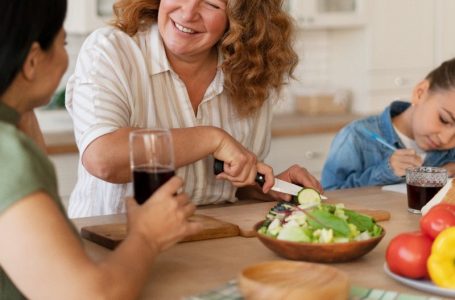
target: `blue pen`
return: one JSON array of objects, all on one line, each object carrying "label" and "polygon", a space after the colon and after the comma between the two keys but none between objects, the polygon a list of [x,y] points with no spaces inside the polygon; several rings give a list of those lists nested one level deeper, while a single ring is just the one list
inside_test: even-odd
[{"label": "blue pen", "polygon": [[397,148],[387,142],[380,136],[374,132],[371,131],[365,128],[363,128],[363,129],[368,136],[373,139],[377,141],[393,151],[396,151],[397,149]]}]

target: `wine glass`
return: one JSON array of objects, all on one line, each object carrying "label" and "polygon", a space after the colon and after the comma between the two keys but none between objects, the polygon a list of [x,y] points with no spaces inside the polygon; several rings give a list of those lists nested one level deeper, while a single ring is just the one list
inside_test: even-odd
[{"label": "wine glass", "polygon": [[174,154],[173,149],[172,136],[170,130],[166,129],[142,129],[140,130],[132,131],[129,136],[130,162],[132,172],[134,192],[134,197],[139,204],[143,204],[158,188],[168,180],[175,175]]}]

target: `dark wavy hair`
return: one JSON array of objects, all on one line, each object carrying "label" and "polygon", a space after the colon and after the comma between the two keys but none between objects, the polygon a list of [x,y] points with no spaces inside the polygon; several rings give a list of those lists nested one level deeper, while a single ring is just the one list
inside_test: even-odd
[{"label": "dark wavy hair", "polygon": [[444,62],[439,66],[428,74],[425,79],[429,80],[429,90],[432,92],[452,90],[455,90],[455,58],[450,59]]},{"label": "dark wavy hair", "polygon": [[56,36],[62,27],[66,14],[67,4],[67,0],[0,0],[0,96],[3,95],[20,70],[33,43],[38,42],[43,50],[48,50],[51,46]]},{"label": "dark wavy hair", "polygon": [[[272,91],[279,92],[287,77],[291,77],[298,61],[298,56],[292,48],[294,28],[292,20],[282,9],[283,0],[227,0],[227,14],[229,22],[229,27],[219,44],[224,57],[223,70],[225,77],[224,86],[240,115],[244,116],[249,115],[258,110],[270,95]],[[156,21],[160,2],[159,0],[118,0],[114,6],[115,18],[114,25],[131,36]]]}]

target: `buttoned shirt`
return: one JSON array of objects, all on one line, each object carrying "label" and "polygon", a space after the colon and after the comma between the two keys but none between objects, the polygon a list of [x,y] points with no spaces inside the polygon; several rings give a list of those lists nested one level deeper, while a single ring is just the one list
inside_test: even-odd
[{"label": "buttoned shirt", "polygon": [[[165,49],[156,24],[152,24],[147,30],[141,31],[132,37],[113,27],[106,27],[93,32],[83,44],[77,62],[75,72],[70,78],[67,85],[66,104],[74,123],[76,141],[81,155],[85,151],[88,145],[99,137],[125,127],[154,128],[184,128],[205,125],[215,126],[223,129],[263,161],[270,149],[272,100],[267,100],[257,112],[246,118],[240,117],[223,87],[224,77],[221,68],[222,59],[220,55],[216,75],[207,89],[195,115],[184,83],[173,70],[166,56]],[[119,213],[124,211],[124,197],[132,194],[131,184],[116,184],[105,181],[91,175],[79,161],[78,178],[76,186],[70,197],[69,208],[69,217],[78,217]],[[189,165],[179,168],[176,173],[185,180],[184,189],[189,195],[194,203],[198,205],[229,201],[234,203],[236,189],[227,181],[216,180],[213,174],[213,157],[209,156]]]}]

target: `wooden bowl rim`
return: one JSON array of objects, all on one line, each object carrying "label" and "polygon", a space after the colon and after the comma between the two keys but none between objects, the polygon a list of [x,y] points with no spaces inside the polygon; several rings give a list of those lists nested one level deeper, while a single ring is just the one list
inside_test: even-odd
[{"label": "wooden bowl rim", "polygon": [[258,230],[267,219],[263,219],[255,224],[253,228],[257,237],[276,242],[285,243],[290,245],[294,245],[299,246],[297,245],[311,246],[316,247],[331,248],[338,245],[355,245],[368,244],[373,243],[377,241],[378,243],[384,237],[386,232],[384,228],[380,225],[376,223],[382,230],[381,236],[374,237],[366,240],[358,241],[354,241],[335,243],[320,243],[302,242],[298,242],[282,240],[279,240],[258,232]]},{"label": "wooden bowl rim", "polygon": [[262,261],[245,267],[241,270],[240,275],[251,279],[252,277],[244,275],[246,271],[247,272],[254,268],[264,267],[268,267],[270,265],[277,265],[281,266],[294,265],[298,265],[303,267],[307,267],[312,265],[325,269],[330,269],[347,276],[347,274],[342,270],[338,268],[328,264],[313,262],[304,261],[286,260],[269,260],[265,261]]},{"label": "wooden bowl rim", "polygon": [[[350,280],[348,274],[344,271],[334,266],[323,263],[301,261],[279,260],[268,260],[249,265],[243,268],[238,275],[239,287],[242,293],[249,292],[263,291],[266,289],[269,294],[271,291],[275,291],[279,292],[288,290],[290,288],[303,291],[307,297],[311,293],[311,289],[317,287],[314,283],[303,287],[294,283],[299,282],[305,283],[307,281],[302,279],[303,277],[298,276],[293,278],[291,287],[282,284],[282,282],[273,282],[257,276],[252,276],[252,274],[265,274],[269,275],[268,270],[273,269],[274,276],[285,276],[290,268],[306,274],[310,271],[314,272],[315,270],[323,274],[331,273],[330,276],[332,278],[336,276],[336,283],[338,287],[345,288],[346,297],[348,296],[350,284]],[[289,291],[285,293],[288,295]]]}]

